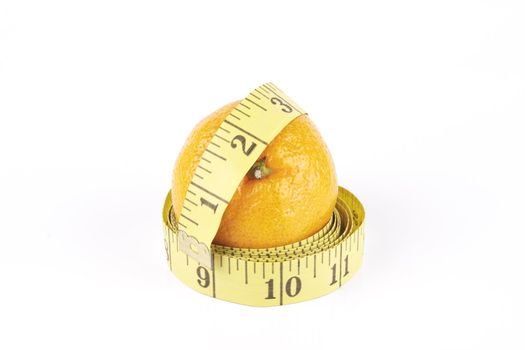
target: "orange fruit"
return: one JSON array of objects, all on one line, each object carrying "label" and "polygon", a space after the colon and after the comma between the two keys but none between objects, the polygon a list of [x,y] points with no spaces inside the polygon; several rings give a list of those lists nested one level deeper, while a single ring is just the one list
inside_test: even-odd
[{"label": "orange fruit", "polygon": [[[240,183],[223,215],[220,226],[213,242],[225,246],[245,248],[264,248],[285,245],[304,239],[321,229],[328,221],[335,207],[338,191],[335,169],[331,156],[320,134],[307,115],[302,115],[291,122],[272,140],[254,165]],[[185,195],[193,175],[205,150],[217,129],[229,113],[240,101],[222,107],[197,124],[186,141],[179,155],[174,168],[172,186],[172,200],[176,220],[179,221]]]}]

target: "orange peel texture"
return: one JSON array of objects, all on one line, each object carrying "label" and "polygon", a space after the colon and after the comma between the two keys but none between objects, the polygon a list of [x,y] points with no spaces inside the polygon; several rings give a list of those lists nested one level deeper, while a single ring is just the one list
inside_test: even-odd
[{"label": "orange peel texture", "polygon": [[[254,176],[253,169],[243,178],[224,213],[220,226],[213,242],[220,245],[243,248],[265,248],[285,245],[302,240],[318,231],[328,222],[335,206],[338,190],[335,167],[328,149],[319,132],[307,115],[302,115],[290,122],[271,142],[258,159],[268,171],[261,176],[260,172]],[[175,219],[179,220],[186,192],[195,171],[205,150],[216,131],[230,112],[240,101],[224,106],[198,123],[187,139],[178,157],[173,172],[172,197]]]}]

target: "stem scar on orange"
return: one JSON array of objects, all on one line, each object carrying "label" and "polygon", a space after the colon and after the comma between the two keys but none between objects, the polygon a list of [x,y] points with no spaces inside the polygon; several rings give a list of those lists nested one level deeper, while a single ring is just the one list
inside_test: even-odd
[{"label": "stem scar on orange", "polygon": [[[328,222],[335,206],[338,190],[335,168],[329,151],[320,134],[307,115],[302,115],[293,120],[272,140],[256,162],[240,183],[223,215],[220,226],[213,242],[220,245],[243,248],[266,248],[290,244],[304,239],[318,231]],[[175,164],[172,185],[172,201],[176,220],[179,220],[186,192],[192,177],[207,146],[220,125],[230,112],[241,101],[237,101],[220,108],[197,124],[186,141]]]}]

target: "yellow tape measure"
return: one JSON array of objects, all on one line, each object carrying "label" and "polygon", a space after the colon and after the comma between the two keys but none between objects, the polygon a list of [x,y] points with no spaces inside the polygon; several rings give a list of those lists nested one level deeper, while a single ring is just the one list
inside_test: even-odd
[{"label": "yellow tape measure", "polygon": [[305,240],[285,246],[263,249],[232,248],[212,244],[225,210],[240,182],[268,145],[289,122],[306,113],[285,94],[273,84],[267,83],[257,88],[235,107],[225,119],[210,142],[226,147],[207,148],[193,177],[185,199],[196,204],[190,213],[181,214],[179,222],[175,222],[170,193],[166,198],[163,213],[166,250],[170,268],[177,277],[190,287],[206,295],[237,303],[256,306],[282,305],[311,299],[328,293],[345,283],[361,265],[364,239],[363,223],[364,219],[364,209],[360,202],[348,191],[340,186],[336,207],[329,222],[322,229]]}]

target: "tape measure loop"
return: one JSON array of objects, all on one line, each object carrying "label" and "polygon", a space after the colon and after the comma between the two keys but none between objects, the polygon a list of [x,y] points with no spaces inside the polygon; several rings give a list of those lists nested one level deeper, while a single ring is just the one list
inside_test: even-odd
[{"label": "tape measure loop", "polygon": [[[198,244],[182,230],[178,229],[172,214],[171,193],[167,195],[164,206],[163,215],[166,248],[170,268],[175,275],[191,288],[209,296],[241,304],[256,306],[268,306],[283,305],[316,298],[336,289],[349,280],[361,265],[364,245],[364,208],[357,198],[344,188],[339,187],[337,203],[333,214],[328,223],[319,231],[304,240],[284,246],[261,249],[232,248],[213,244],[210,251],[211,260],[192,259],[190,255],[199,255],[203,246]],[[284,262],[288,265],[286,269],[275,269],[275,263],[281,267]],[[282,278],[283,285],[275,282]]]}]

